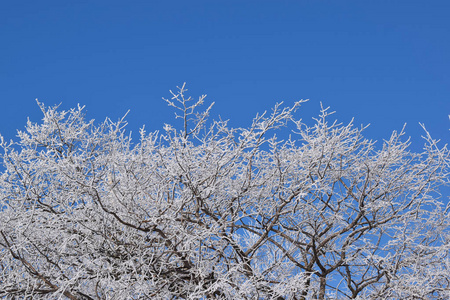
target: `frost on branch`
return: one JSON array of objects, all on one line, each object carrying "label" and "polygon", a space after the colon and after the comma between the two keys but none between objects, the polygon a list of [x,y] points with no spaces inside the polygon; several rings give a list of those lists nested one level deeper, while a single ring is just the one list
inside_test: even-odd
[{"label": "frost on branch", "polygon": [[[362,136],[364,129],[329,121],[330,112],[324,107],[312,126],[307,126],[293,115],[304,100],[287,109],[278,103],[271,112],[257,115],[249,128],[230,128],[225,121],[207,121],[212,105],[203,112],[197,112],[205,96],[192,104],[184,84],[167,103],[175,108],[183,123],[181,129],[166,123],[164,134],[140,132],[140,142],[133,144],[125,130],[126,123],[123,118],[115,122],[108,119],[98,125],[85,119],[82,106],[67,112],[38,103],[44,115],[41,123],[28,122],[25,132],[18,132],[18,140],[10,143],[1,140],[3,170],[0,177],[0,297],[7,299],[331,299],[444,299],[450,297],[449,218],[447,206],[439,200],[439,187],[448,184],[449,152],[425,131],[423,153],[411,153],[404,131],[395,132],[379,146]],[[288,131],[292,136],[286,140],[277,140],[274,129]]]}]

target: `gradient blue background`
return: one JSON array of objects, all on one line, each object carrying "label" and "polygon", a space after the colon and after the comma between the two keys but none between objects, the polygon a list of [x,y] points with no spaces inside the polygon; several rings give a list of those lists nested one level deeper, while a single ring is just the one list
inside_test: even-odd
[{"label": "gradient blue background", "polygon": [[192,95],[208,94],[208,100],[216,102],[214,114],[230,120],[232,126],[247,126],[256,113],[269,109],[278,101],[284,101],[288,105],[299,99],[311,99],[297,114],[306,121],[317,115],[321,102],[338,112],[334,116],[345,123],[355,116],[355,124],[371,124],[365,135],[373,139],[388,138],[391,131],[401,129],[404,123],[408,123],[407,130],[416,146],[421,146],[419,121],[425,123],[432,135],[446,142],[450,140],[450,16],[450,1],[262,1],[168,1],[18,1],[1,1],[0,9],[0,131],[6,138],[14,138],[16,129],[23,129],[28,115],[35,122],[42,118],[35,101],[36,97],[47,105],[62,103],[61,107],[67,109],[80,104],[86,105],[87,117],[102,121],[106,116],[117,119],[129,109],[129,128],[134,132],[145,123],[148,131],[161,129],[164,123],[173,123],[173,111],[160,99],[171,95],[167,92],[186,81]]}]

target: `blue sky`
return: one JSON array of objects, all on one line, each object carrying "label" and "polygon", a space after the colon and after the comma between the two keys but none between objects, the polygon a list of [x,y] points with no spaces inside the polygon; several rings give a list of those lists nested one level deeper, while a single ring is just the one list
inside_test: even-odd
[{"label": "blue sky", "polygon": [[270,109],[276,102],[283,101],[288,105],[299,99],[311,99],[298,112],[298,116],[308,120],[317,115],[321,102],[338,112],[334,116],[345,123],[355,116],[355,124],[371,124],[365,135],[373,139],[388,138],[391,131],[401,129],[404,123],[408,123],[407,132],[415,142],[420,142],[421,130],[417,122],[424,122],[432,135],[447,142],[450,136],[450,32],[450,1],[305,1],[211,1],[2,1],[0,8],[0,132],[8,138],[13,138],[17,129],[23,129],[28,115],[35,122],[42,118],[34,98],[50,105],[61,103],[65,110],[79,103],[87,106],[87,117],[102,121],[106,116],[117,119],[129,109],[129,128],[135,132],[145,123],[148,131],[161,129],[163,124],[173,122],[173,112],[160,98],[171,95],[167,92],[186,81],[191,95],[208,94],[208,100],[216,102],[214,114],[230,120],[233,126],[246,126],[257,112]]}]

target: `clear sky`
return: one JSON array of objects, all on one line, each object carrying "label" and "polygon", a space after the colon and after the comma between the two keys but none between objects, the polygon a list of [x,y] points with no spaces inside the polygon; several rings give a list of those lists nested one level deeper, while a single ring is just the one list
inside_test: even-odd
[{"label": "clear sky", "polygon": [[400,129],[406,121],[408,135],[418,142],[422,133],[417,122],[425,123],[432,135],[450,142],[450,16],[450,0],[399,1],[370,0],[344,1],[267,1],[231,0],[185,1],[24,1],[2,1],[0,8],[0,132],[8,138],[14,137],[16,129],[23,129],[28,115],[35,122],[42,118],[34,98],[50,105],[61,103],[65,110],[79,103],[87,106],[87,118],[102,121],[106,116],[116,119],[130,109],[128,120],[133,131],[145,124],[148,131],[161,129],[164,122],[172,122],[173,111],[160,99],[171,95],[167,92],[186,81],[192,95],[208,94],[208,100],[216,102],[214,114],[230,120],[233,126],[247,126],[255,113],[269,109],[278,101],[284,101],[288,105],[299,99],[311,99],[297,114],[307,121],[318,113],[320,101],[337,111],[336,118],[347,123],[354,116],[356,124],[372,124],[365,135],[374,139],[387,138],[392,130]]}]

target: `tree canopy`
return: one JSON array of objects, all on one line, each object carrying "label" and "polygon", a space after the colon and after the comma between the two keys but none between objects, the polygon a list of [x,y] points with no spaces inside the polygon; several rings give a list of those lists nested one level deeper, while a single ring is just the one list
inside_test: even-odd
[{"label": "tree canopy", "polygon": [[[212,106],[201,112],[204,96],[196,100],[186,96],[184,84],[166,100],[182,121],[181,128],[166,124],[163,131],[147,133],[142,127],[139,141],[134,143],[126,129],[125,118],[115,121],[108,119],[99,124],[86,120],[82,106],[66,111],[38,103],[44,115],[41,123],[28,122],[25,131],[18,131],[18,140],[9,142],[1,139],[3,169],[0,175],[0,296],[9,299],[343,299],[450,299],[449,216],[446,196],[440,196],[440,188],[449,184],[449,151],[424,130],[424,147],[421,153],[412,152],[404,131],[396,132],[379,144],[363,137],[364,127],[330,121],[330,110],[324,107],[311,126],[294,117],[303,100],[288,108],[277,103],[271,113],[258,114],[248,128],[230,128],[226,120],[207,120]],[[286,139],[278,139],[276,133],[285,132]]]}]

